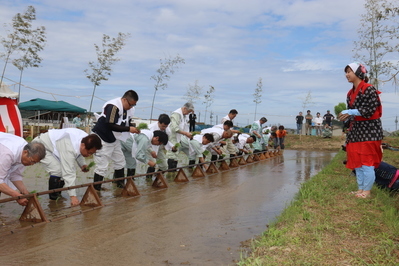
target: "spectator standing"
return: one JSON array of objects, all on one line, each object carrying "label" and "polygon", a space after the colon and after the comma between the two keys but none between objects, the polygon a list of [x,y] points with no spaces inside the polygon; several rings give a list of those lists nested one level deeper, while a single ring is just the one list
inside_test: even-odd
[{"label": "spectator standing", "polygon": [[191,132],[195,131],[196,120],[197,118],[195,113],[193,112],[194,113],[190,113],[189,118],[189,131]]},{"label": "spectator standing", "polygon": [[296,116],[297,134],[299,134],[297,135],[302,134],[302,130],[303,122],[304,118],[302,112],[298,112],[300,113]]},{"label": "spectator standing", "polygon": [[77,128],[81,126],[82,121],[80,115],[81,114],[78,114],[73,118],[72,123],[76,125]]},{"label": "spectator standing", "polygon": [[313,120],[316,130],[316,136],[320,136],[322,135],[323,123],[323,118],[321,117],[319,112],[317,112],[316,117],[315,116]]},{"label": "spectator standing", "polygon": [[332,126],[332,120],[336,118],[335,117],[334,115],[330,113],[330,110],[327,110],[327,113],[323,116],[323,120],[324,120],[326,125],[330,127]]},{"label": "spectator standing", "polygon": [[305,117],[305,131],[306,135],[311,135],[312,125],[313,116],[311,115],[311,111],[309,110],[307,110],[307,113]]},{"label": "spectator standing", "polygon": [[382,107],[379,95],[380,92],[375,89],[373,85],[368,84],[367,69],[362,65],[358,63],[351,63],[345,67],[346,79],[354,85],[349,91],[347,95],[347,103],[348,109],[341,112],[338,117],[340,121],[345,121],[352,117],[347,135],[346,142],[347,162],[346,167],[356,171],[358,190],[353,192],[357,197],[362,198],[370,197],[371,189],[375,180],[375,169],[380,165],[382,158],[382,153],[381,144],[383,135],[381,119],[382,113]]}]

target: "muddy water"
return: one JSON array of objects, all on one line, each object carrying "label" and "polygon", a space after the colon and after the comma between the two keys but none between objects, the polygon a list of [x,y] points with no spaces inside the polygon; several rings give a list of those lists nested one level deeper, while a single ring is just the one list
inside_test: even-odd
[{"label": "muddy water", "polygon": [[[232,265],[240,259],[241,243],[265,231],[267,226],[284,208],[292,200],[301,183],[315,174],[332,159],[335,153],[285,150],[284,155],[228,171],[196,179],[189,177],[190,182],[182,184],[173,183],[173,177],[168,177],[168,189],[153,189],[145,178],[135,181],[142,196],[126,200],[118,196],[118,192],[111,188],[101,196],[104,201],[117,203],[68,218],[27,229],[16,230],[14,234],[5,234],[0,237],[0,265],[180,265]],[[43,198],[45,212],[50,216],[56,216],[46,198]],[[78,211],[80,207],[64,208],[68,205],[66,200],[58,204],[63,207],[57,214],[73,209]],[[10,220],[9,208],[0,208],[0,215]],[[23,211],[19,208],[15,213],[16,217]],[[4,227],[3,233],[10,228]]]}]

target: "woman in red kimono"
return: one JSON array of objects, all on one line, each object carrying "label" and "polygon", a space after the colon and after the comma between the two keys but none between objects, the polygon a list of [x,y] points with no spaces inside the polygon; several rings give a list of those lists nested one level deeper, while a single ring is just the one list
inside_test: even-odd
[{"label": "woman in red kimono", "polygon": [[346,79],[354,85],[349,91],[347,95],[347,105],[348,109],[341,112],[338,118],[342,121],[350,120],[350,125],[346,140],[347,162],[346,167],[353,170],[356,170],[356,174],[358,186],[358,191],[351,192],[357,197],[362,198],[366,198],[370,197],[370,192],[375,180],[375,175],[374,168],[378,167],[382,159],[382,155],[381,142],[383,137],[383,133],[381,121],[382,111],[382,107],[379,95],[380,92],[375,89],[373,85],[368,84],[367,70],[364,66],[358,63],[351,63],[345,67]]}]

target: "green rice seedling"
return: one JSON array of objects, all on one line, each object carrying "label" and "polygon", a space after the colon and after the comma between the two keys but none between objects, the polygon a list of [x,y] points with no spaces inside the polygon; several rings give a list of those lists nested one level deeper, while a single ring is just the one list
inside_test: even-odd
[{"label": "green rice seedling", "polygon": [[89,171],[94,165],[95,167],[95,162],[93,161],[92,160],[89,164],[88,166],[87,164],[86,170]]},{"label": "green rice seedling", "polygon": [[143,122],[138,125],[138,129],[143,130],[144,129],[148,129],[148,124]]}]

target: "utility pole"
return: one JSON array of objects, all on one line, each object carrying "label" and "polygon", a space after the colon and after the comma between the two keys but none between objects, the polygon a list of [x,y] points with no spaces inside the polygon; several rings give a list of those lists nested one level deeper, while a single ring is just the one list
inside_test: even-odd
[{"label": "utility pole", "polygon": [[399,130],[398,129],[397,127],[398,123],[398,118],[397,115],[395,121],[396,127],[395,131]]}]

